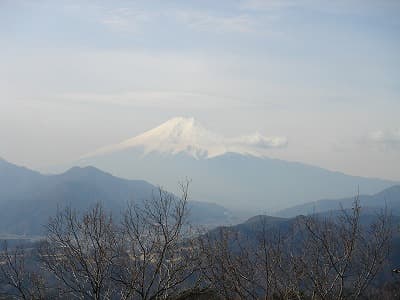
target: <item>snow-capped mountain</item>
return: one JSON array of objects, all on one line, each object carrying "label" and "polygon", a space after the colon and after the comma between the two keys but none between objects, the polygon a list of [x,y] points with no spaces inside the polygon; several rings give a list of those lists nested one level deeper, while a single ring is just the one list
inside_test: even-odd
[{"label": "snow-capped mountain", "polygon": [[259,213],[287,207],[324,198],[342,198],[354,195],[359,187],[361,192],[371,194],[375,193],[397,183],[378,179],[356,177],[304,164],[268,158],[268,152],[271,148],[286,146],[287,140],[283,137],[266,137],[260,134],[227,138],[209,131],[192,118],[178,118],[172,119],[149,131],[115,145],[104,147],[84,156],[77,164],[81,166],[94,166],[120,177],[132,179],[144,179],[154,184],[158,184],[173,192],[180,193],[177,189],[179,181],[185,178],[193,179],[190,190],[193,200],[214,202],[230,209],[249,210]]},{"label": "snow-capped mountain", "polygon": [[197,159],[215,157],[228,152],[243,154],[249,154],[260,157],[265,157],[267,148],[283,147],[287,145],[287,139],[284,137],[265,137],[258,133],[252,135],[229,138],[227,138],[209,131],[193,118],[176,117],[169,120],[157,127],[137,136],[117,144],[104,147],[82,157],[85,158],[112,153],[129,149],[137,148],[141,148],[146,155],[153,152],[165,154],[172,154],[185,153]]}]

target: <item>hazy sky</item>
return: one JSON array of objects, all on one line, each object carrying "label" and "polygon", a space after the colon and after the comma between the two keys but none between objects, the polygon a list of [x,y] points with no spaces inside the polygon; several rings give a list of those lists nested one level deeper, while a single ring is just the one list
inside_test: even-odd
[{"label": "hazy sky", "polygon": [[400,0],[354,1],[259,0],[105,1],[81,1],[0,0],[0,156],[13,162],[35,168],[65,163],[95,149],[136,135],[176,116],[193,116],[208,129],[229,137],[257,131],[262,134],[287,137],[287,147],[270,150],[271,157],[304,162],[351,174],[400,180]]}]

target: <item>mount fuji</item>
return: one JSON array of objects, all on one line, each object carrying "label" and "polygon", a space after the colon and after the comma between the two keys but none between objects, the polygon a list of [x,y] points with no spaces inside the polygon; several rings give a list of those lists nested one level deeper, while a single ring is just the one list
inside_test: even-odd
[{"label": "mount fuji", "polygon": [[209,131],[192,118],[177,117],[169,120],[157,127],[120,143],[103,147],[81,157],[77,164],[81,166],[94,166],[118,176],[130,179],[142,179],[162,186],[172,192],[176,192],[179,181],[186,178],[192,179],[191,196],[193,200],[217,203],[231,209],[252,212],[270,212],[299,204],[324,198],[341,198],[354,195],[359,187],[360,192],[370,194],[376,193],[398,183],[385,180],[352,176],[300,163],[268,158],[268,150],[272,148],[284,147],[289,143],[285,137],[277,136],[263,136],[259,132],[251,135],[227,138]]},{"label": "mount fuji", "polygon": [[171,119],[157,127],[137,136],[117,144],[104,147],[93,152],[83,156],[83,158],[87,158],[135,148],[142,148],[144,154],[154,153],[174,155],[184,153],[196,159],[210,158],[222,155],[229,152],[244,154],[248,154],[260,157],[266,156],[265,149],[286,146],[287,142],[286,137],[265,137],[258,133],[252,135],[233,138],[225,138],[206,129],[193,118],[176,117]]}]

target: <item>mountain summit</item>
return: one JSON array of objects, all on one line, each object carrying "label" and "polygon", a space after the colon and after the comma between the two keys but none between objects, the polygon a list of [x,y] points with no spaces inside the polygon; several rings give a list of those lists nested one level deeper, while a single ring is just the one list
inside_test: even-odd
[{"label": "mountain summit", "polygon": [[279,210],[311,201],[327,198],[343,198],[355,194],[357,186],[362,193],[372,194],[398,183],[376,179],[351,176],[304,164],[268,158],[271,148],[285,146],[287,142],[284,137],[266,137],[258,133],[252,135],[227,138],[209,131],[192,118],[179,117],[171,119],[157,127],[120,143],[102,148],[86,156],[75,164],[82,166],[95,166],[122,178],[141,179],[159,184],[171,191],[178,193],[177,184],[182,178],[190,178],[193,182],[191,194],[194,200],[214,202],[230,209],[251,210],[255,213],[267,210]]},{"label": "mountain summit", "polygon": [[82,157],[83,158],[107,154],[124,150],[135,148],[141,148],[145,154],[156,152],[164,154],[172,154],[185,153],[197,159],[214,157],[229,152],[233,152],[241,154],[249,154],[260,157],[265,156],[267,148],[285,147],[287,143],[286,137],[266,137],[258,133],[251,135],[231,138],[227,138],[209,131],[193,118],[176,117],[169,120],[155,128],[120,143],[104,147],[97,150]]}]

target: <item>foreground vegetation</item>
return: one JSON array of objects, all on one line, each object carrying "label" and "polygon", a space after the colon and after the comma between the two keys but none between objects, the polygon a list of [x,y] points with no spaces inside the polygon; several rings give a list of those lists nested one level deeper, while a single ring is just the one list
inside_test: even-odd
[{"label": "foreground vegetation", "polygon": [[360,204],[356,197],[352,209],[325,216],[301,216],[274,227],[269,218],[260,216],[254,219],[253,229],[249,231],[234,230],[232,226],[205,232],[191,227],[187,222],[188,182],[182,186],[181,198],[177,198],[161,189],[147,201],[130,205],[116,220],[98,204],[85,212],[79,213],[70,208],[59,211],[47,226],[47,238],[29,247],[4,247],[0,257],[0,297],[28,299],[342,299],[375,298],[378,293],[382,299],[398,297],[396,282],[385,283],[388,279],[383,271],[388,268],[387,261],[391,250],[393,230],[390,217],[385,210],[367,222],[362,221]]}]

